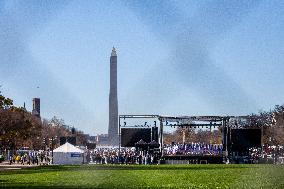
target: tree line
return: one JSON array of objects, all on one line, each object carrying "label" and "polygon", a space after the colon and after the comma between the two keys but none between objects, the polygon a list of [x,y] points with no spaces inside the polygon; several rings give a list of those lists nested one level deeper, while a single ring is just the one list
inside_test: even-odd
[{"label": "tree line", "polygon": [[85,145],[87,142],[87,136],[81,131],[69,126],[64,123],[64,120],[54,117],[49,120],[45,119],[41,120],[40,118],[33,115],[23,107],[17,107],[13,105],[13,100],[4,96],[0,94],[0,150],[15,150],[24,147],[37,150],[49,148],[52,146],[55,147],[59,146],[59,141],[60,137],[75,136],[77,140],[77,144],[81,145]]}]

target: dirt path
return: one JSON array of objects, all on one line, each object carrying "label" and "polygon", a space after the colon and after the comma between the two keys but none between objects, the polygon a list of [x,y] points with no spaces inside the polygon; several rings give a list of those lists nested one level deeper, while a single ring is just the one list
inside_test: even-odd
[{"label": "dirt path", "polygon": [[29,165],[25,164],[23,165],[19,163],[18,165],[18,163],[14,163],[10,165],[9,162],[4,162],[0,163],[0,171],[6,170],[19,169],[30,167],[35,167],[39,165]]}]

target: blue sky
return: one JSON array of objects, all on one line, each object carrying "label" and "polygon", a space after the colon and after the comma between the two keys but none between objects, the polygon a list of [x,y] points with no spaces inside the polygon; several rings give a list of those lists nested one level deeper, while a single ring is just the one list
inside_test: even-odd
[{"label": "blue sky", "polygon": [[0,5],[0,53],[1,57],[0,82],[2,93],[14,99],[15,104],[21,106],[26,102],[27,108],[31,111],[33,97],[41,97],[41,112],[43,117],[48,118],[55,116],[62,118],[65,122],[90,134],[106,133],[108,124],[109,62],[109,57],[113,46],[117,47],[118,61],[118,97],[120,114],[155,114],[178,115],[243,115],[272,108],[277,104],[283,104],[284,54],[284,1],[205,1],[125,1],[25,1],[1,0]]}]

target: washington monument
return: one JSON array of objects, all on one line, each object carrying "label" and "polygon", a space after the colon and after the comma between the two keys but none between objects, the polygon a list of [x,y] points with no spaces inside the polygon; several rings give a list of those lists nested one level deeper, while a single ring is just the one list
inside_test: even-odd
[{"label": "washington monument", "polygon": [[109,117],[108,136],[108,143],[111,145],[118,145],[119,140],[118,133],[118,108],[117,89],[117,56],[115,48],[113,47],[110,58],[110,84],[109,103]]}]

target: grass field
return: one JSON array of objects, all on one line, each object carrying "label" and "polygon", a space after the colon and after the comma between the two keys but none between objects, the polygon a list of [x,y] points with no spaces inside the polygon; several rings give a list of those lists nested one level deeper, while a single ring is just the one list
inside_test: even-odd
[{"label": "grass field", "polygon": [[113,188],[280,188],[284,188],[284,166],[268,165],[147,165],[83,165],[81,166],[52,166],[29,168],[18,170],[8,170],[0,171],[0,188],[18,187],[25,188]]}]

